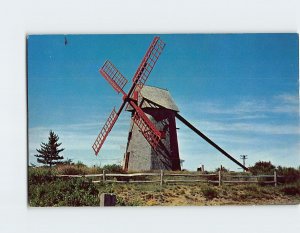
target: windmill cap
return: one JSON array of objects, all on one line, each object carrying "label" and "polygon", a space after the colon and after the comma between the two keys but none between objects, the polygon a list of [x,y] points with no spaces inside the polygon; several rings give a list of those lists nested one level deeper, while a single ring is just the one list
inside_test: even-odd
[{"label": "windmill cap", "polygon": [[[151,86],[146,86],[145,84],[141,90],[141,94],[144,100],[145,100],[142,105],[141,108],[155,108],[150,104],[152,103],[164,108],[179,112],[179,109],[175,103],[169,91],[165,89],[160,88]],[[129,104],[126,109],[126,111],[132,111],[133,109]],[[139,105],[142,100],[142,98],[139,98]]]}]

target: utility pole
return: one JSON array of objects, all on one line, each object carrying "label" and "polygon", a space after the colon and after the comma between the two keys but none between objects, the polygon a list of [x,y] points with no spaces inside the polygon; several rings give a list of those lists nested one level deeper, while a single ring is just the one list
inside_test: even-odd
[{"label": "utility pole", "polygon": [[[243,161],[243,166],[245,167],[245,162],[248,156],[249,155],[240,155],[240,157]],[[245,169],[243,170],[245,173]]]}]

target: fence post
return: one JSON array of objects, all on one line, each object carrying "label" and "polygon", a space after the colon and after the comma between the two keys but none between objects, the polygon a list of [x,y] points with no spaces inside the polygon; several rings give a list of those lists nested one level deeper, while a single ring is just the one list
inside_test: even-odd
[{"label": "fence post", "polygon": [[221,186],[221,170],[218,171],[219,181],[219,186]]},{"label": "fence post", "polygon": [[103,170],[103,175],[102,180],[104,184],[106,179],[105,174],[105,170]]},{"label": "fence post", "polygon": [[160,184],[162,187],[163,183],[163,176],[164,174],[162,169],[160,172]]},{"label": "fence post", "polygon": [[274,172],[274,186],[277,187],[277,173],[275,169]]}]

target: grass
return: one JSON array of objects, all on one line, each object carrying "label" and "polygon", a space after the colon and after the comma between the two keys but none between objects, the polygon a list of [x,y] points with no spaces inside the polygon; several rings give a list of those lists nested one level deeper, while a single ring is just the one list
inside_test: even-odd
[{"label": "grass", "polygon": [[[58,174],[79,174],[102,173],[101,168],[97,167],[90,168],[80,165],[65,165],[64,167],[59,166],[54,169],[50,170],[46,168],[29,168],[28,175],[28,198],[29,206],[99,206],[99,199],[98,195],[102,193],[113,193],[117,195],[117,206],[145,206],[204,205],[229,205],[280,204],[300,204],[300,181],[289,183],[275,187],[271,185],[265,186],[254,184],[227,185],[217,186],[212,184],[200,183],[178,184],[165,184],[162,186],[156,183],[136,184],[138,183],[101,183],[93,184],[91,179],[77,178],[61,178],[54,176]],[[110,167],[111,172],[117,172],[118,167]]]},{"label": "grass", "polygon": [[202,192],[204,197],[208,200],[211,200],[218,197],[218,192],[214,187],[206,186],[202,188]]}]

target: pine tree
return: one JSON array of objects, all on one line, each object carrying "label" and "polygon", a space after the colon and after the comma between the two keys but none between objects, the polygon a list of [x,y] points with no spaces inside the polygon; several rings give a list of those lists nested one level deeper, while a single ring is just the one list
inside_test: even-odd
[{"label": "pine tree", "polygon": [[50,166],[50,168],[54,165],[58,163],[59,163],[60,160],[64,159],[63,156],[59,156],[59,153],[63,151],[64,149],[65,148],[60,149],[58,148],[61,144],[62,143],[58,143],[59,138],[51,129],[50,131],[48,140],[48,143],[41,142],[41,148],[35,150],[40,154],[36,154],[38,164],[39,163],[46,164]]}]

